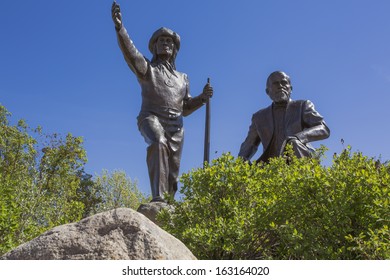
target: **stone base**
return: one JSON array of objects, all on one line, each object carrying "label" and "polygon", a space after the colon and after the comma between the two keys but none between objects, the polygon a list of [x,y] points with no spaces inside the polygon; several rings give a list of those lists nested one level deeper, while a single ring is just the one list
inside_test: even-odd
[{"label": "stone base", "polygon": [[137,211],[145,216],[157,225],[160,226],[156,218],[157,214],[163,209],[167,209],[173,211],[174,207],[164,202],[150,202],[146,204],[141,204],[137,210]]},{"label": "stone base", "polygon": [[56,227],[48,231],[29,242],[23,244],[4,255],[0,257],[0,261],[3,260],[195,260],[196,258],[183,243],[163,230],[144,216],[131,209],[125,208],[120,208],[97,214],[77,222]]}]

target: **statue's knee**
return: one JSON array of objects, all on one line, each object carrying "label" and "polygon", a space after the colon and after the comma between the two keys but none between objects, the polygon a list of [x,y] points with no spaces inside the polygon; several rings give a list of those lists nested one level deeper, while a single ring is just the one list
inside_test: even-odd
[{"label": "statue's knee", "polygon": [[292,140],[288,142],[291,143],[293,150],[295,154],[298,158],[305,157],[310,157],[311,155],[311,150],[304,144],[298,139],[292,139]]},{"label": "statue's knee", "polygon": [[302,144],[300,140],[296,139],[292,139],[287,143],[290,144],[294,147],[299,146]]}]

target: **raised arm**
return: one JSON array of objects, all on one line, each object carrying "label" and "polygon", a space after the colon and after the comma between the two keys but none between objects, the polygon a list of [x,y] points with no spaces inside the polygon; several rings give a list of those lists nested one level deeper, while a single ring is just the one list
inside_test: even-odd
[{"label": "raised arm", "polygon": [[120,8],[119,4],[114,1],[112,5],[112,17],[115,27],[117,34],[118,39],[118,43],[121,49],[126,62],[132,71],[140,78],[144,77],[147,71],[148,67],[148,62],[135,46],[123,25],[122,17]]}]

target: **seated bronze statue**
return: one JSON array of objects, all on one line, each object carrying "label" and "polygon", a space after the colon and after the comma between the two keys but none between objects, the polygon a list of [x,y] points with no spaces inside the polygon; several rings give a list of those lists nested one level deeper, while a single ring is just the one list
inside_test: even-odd
[{"label": "seated bronze statue", "polygon": [[329,137],[330,131],[323,118],[315,109],[313,103],[308,100],[290,100],[292,89],[290,78],[285,72],[277,71],[270,74],[267,80],[266,87],[266,92],[273,102],[271,105],[253,114],[251,124],[246,138],[240,147],[239,156],[248,161],[255,155],[261,142],[263,148],[263,152],[257,162],[268,162],[270,158],[280,156],[284,154],[286,145],[291,143],[294,153],[298,158],[305,157],[310,157],[314,151],[314,149],[309,142],[325,139]]}]

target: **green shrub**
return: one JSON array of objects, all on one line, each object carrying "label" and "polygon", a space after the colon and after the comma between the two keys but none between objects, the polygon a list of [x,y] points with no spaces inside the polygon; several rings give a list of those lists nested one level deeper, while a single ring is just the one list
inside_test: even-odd
[{"label": "green shrub", "polygon": [[225,154],[202,169],[197,169],[183,175],[181,179],[183,186],[180,191],[183,195],[182,201],[175,202],[175,212],[162,212],[159,218],[164,224],[164,228],[186,244],[199,259],[390,259],[390,240],[389,233],[390,213],[389,209],[390,195],[390,169],[388,164],[381,164],[358,153],[354,153],[348,148],[339,155],[335,155],[331,167],[323,167],[318,159],[288,157],[288,163],[284,157],[272,159],[269,164],[251,165],[229,154]]}]

